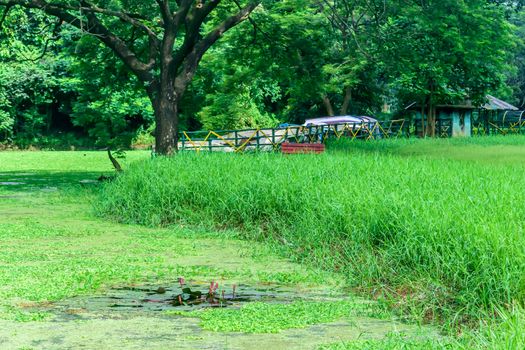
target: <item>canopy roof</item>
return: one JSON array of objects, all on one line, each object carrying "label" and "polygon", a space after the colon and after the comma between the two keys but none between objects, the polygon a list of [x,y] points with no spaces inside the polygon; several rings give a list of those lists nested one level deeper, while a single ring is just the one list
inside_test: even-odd
[{"label": "canopy roof", "polygon": [[348,116],[334,116],[326,117],[311,119],[306,120],[304,124],[306,126],[313,125],[311,126],[322,125],[333,125],[337,124],[358,123],[373,123],[377,122],[377,119],[367,116],[352,116],[346,115]]}]

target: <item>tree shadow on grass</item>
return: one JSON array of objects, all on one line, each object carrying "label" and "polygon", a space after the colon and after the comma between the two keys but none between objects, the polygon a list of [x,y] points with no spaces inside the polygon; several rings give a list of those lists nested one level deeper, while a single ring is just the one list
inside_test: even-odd
[{"label": "tree shadow on grass", "polygon": [[100,184],[99,177],[111,175],[110,172],[103,173],[87,171],[57,172],[35,171],[27,170],[29,171],[20,171],[0,172],[0,191],[15,192],[40,191],[55,191],[63,188],[81,186],[87,186],[92,187]]}]

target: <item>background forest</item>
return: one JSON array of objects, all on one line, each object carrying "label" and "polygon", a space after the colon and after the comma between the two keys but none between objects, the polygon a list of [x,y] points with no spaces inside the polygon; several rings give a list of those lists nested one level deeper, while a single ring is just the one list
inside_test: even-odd
[{"label": "background forest", "polygon": [[[525,105],[525,13],[518,2],[479,0],[282,0],[266,1],[253,12],[249,20],[232,29],[207,52],[180,106],[181,130],[245,128],[274,126],[280,123],[303,123],[306,118],[328,115],[365,114],[381,119],[404,116],[404,107],[413,102],[456,103],[468,100],[478,103],[489,92],[521,108]],[[116,56],[93,36],[82,32],[33,10],[15,7],[0,17],[0,144],[22,147],[35,146],[52,148],[65,147],[123,145],[151,143],[155,120],[150,102],[141,84]],[[147,46],[131,27],[125,42],[138,48]],[[124,1],[106,1],[107,7],[118,8],[125,6]]]}]

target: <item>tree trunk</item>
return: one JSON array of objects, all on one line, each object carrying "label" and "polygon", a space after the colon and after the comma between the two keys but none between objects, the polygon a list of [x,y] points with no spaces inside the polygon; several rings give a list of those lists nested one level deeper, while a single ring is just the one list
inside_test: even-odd
[{"label": "tree trunk", "polygon": [[178,151],[178,128],[179,124],[178,113],[178,99],[173,89],[168,88],[166,89],[160,89],[153,94],[150,94],[154,111],[156,124],[155,137],[156,142],[155,151],[157,154],[170,155]]},{"label": "tree trunk", "polygon": [[164,155],[171,155],[178,151],[178,108],[176,104],[169,104],[155,111],[156,127],[155,135],[156,143],[155,152]]},{"label": "tree trunk", "polygon": [[431,135],[433,138],[436,137],[436,108],[434,104],[432,106],[432,120]]},{"label": "tree trunk", "polygon": [[340,110],[340,115],[346,115],[351,101],[352,99],[352,91],[350,87],[346,87],[348,88],[345,88],[345,93],[343,103]]},{"label": "tree trunk", "polygon": [[427,115],[427,119],[426,132],[426,136],[432,136],[431,130],[432,128],[432,102],[430,98],[429,101]]},{"label": "tree trunk", "polygon": [[428,135],[433,138],[436,136],[436,109],[435,104],[431,101],[434,99],[431,99],[429,104],[428,119]]},{"label": "tree trunk", "polygon": [[430,94],[428,98],[428,102],[427,131],[427,135],[430,135],[431,137],[435,137],[436,123],[435,113],[434,96],[434,84],[432,80],[430,83]]},{"label": "tree trunk", "polygon": [[424,102],[421,107],[421,138],[425,138],[426,136],[425,118],[425,109],[426,105]]},{"label": "tree trunk", "polygon": [[322,97],[324,105],[325,105],[326,110],[328,114],[328,116],[334,116],[335,114],[333,107],[329,98],[325,95],[322,96]]}]

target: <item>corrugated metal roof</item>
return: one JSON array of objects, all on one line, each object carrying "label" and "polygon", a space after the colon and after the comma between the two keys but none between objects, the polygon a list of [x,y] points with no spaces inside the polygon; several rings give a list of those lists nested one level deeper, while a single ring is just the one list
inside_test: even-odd
[{"label": "corrugated metal roof", "polygon": [[489,95],[486,96],[487,102],[483,107],[484,109],[491,110],[512,110],[516,111],[520,109],[512,105],[493,96]]},{"label": "corrugated metal roof", "polygon": [[[493,110],[518,111],[518,108],[510,104],[491,95],[486,95],[486,103],[478,108],[489,110]],[[467,100],[463,104],[449,105],[436,105],[436,107],[441,108],[471,109],[477,109],[478,107],[473,106],[471,101]],[[420,108],[420,106],[415,102],[404,108],[407,110],[410,109]]]}]

